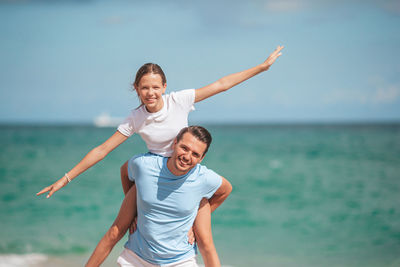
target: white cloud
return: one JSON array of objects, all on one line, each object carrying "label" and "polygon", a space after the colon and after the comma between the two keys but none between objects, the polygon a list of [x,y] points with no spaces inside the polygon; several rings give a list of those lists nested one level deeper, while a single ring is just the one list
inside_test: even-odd
[{"label": "white cloud", "polygon": [[112,15],[114,16],[109,16],[103,19],[103,23],[107,24],[108,25],[116,25],[121,24],[123,23],[123,19],[122,17],[117,15]]},{"label": "white cloud", "polygon": [[302,9],[304,6],[305,2],[301,0],[276,0],[272,1],[267,1],[264,5],[264,6],[267,11],[276,12],[281,12],[296,11]]},{"label": "white cloud", "polygon": [[323,100],[324,103],[329,104],[345,103],[350,104],[361,104],[368,105],[372,104],[375,105],[379,105],[390,104],[396,102],[400,97],[400,85],[390,85],[388,86],[382,86],[376,87],[371,90],[349,89],[345,90],[343,89],[339,89],[331,91],[324,95]]},{"label": "white cloud", "polygon": [[336,89],[335,90],[327,92],[323,97],[323,102],[327,104],[346,103],[355,103],[353,102],[359,103],[363,103],[363,104],[367,102],[367,99],[365,93],[361,91],[357,90]]},{"label": "white cloud", "polygon": [[392,85],[388,87],[380,87],[376,90],[374,95],[372,97],[372,101],[379,104],[380,103],[392,103],[396,101],[399,98],[400,94],[400,87],[398,86]]},{"label": "white cloud", "polygon": [[389,0],[385,1],[377,1],[377,5],[382,7],[382,8],[388,12],[396,15],[400,15],[400,1],[396,0]]},{"label": "white cloud", "polygon": [[276,12],[287,12],[298,11],[309,8],[313,9],[316,8],[328,9],[337,6],[347,7],[350,4],[355,4],[359,6],[371,6],[380,8],[386,11],[395,15],[400,15],[400,0],[387,0],[383,1],[375,0],[352,0],[348,1],[338,0],[326,0],[322,1],[318,0],[262,0],[264,7],[267,11]]}]

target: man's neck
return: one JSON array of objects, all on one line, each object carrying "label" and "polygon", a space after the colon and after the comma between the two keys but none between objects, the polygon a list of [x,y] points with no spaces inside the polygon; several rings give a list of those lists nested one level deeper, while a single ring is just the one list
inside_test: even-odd
[{"label": "man's neck", "polygon": [[173,161],[170,156],[169,158],[168,156],[167,163],[167,167],[168,169],[173,175],[177,176],[181,176],[186,174],[191,170],[189,170],[186,172],[181,172],[175,168]]}]

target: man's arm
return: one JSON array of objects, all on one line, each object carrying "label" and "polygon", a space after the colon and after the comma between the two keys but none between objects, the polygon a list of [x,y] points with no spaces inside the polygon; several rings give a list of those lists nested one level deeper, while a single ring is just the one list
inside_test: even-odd
[{"label": "man's arm", "polygon": [[224,201],[229,195],[230,194],[232,190],[232,186],[229,182],[228,180],[221,176],[222,180],[222,184],[221,185],[214,194],[209,200],[209,201],[211,208],[211,212],[214,212]]},{"label": "man's arm", "polygon": [[124,236],[137,212],[136,207],[136,187],[131,187],[124,199],[117,217],[112,225],[100,241],[89,259],[85,266],[87,267],[98,266],[104,261],[111,251],[117,242]]},{"label": "man's arm", "polygon": [[212,236],[211,221],[211,210],[210,205],[208,199],[203,198],[200,204],[197,216],[194,223],[193,229],[197,244],[199,249],[202,256],[205,267],[221,267],[220,261],[214,244]]},{"label": "man's arm", "polygon": [[197,216],[195,220],[193,229],[200,252],[203,258],[204,263],[206,267],[221,267],[220,261],[213,241],[212,235],[211,224],[211,212],[221,205],[223,201],[227,198],[232,190],[232,186],[225,178],[221,176],[222,180],[222,183],[212,197],[208,200],[205,198],[201,201]]}]

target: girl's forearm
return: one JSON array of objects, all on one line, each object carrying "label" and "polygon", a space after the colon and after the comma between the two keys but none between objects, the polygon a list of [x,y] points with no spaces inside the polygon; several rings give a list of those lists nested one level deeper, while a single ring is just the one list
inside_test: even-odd
[{"label": "girl's forearm", "polygon": [[72,169],[68,172],[62,177],[50,186],[44,188],[35,195],[40,195],[44,193],[48,192],[47,197],[47,198],[51,197],[54,193],[69,183],[70,181],[89,168],[105,157],[106,153],[105,155],[100,154],[98,148],[96,148],[91,151]]},{"label": "girl's forearm", "polygon": [[220,85],[219,91],[225,91],[247,80],[264,71],[268,69],[263,66],[263,64],[261,64],[246,70],[236,73],[228,75],[220,79],[216,82]]},{"label": "girl's forearm", "polygon": [[71,180],[75,178],[88,169],[106,157],[108,153],[107,153],[99,146],[90,151],[81,161],[68,172],[69,177]]},{"label": "girl's forearm", "polygon": [[73,168],[68,172],[68,174],[71,180],[73,179],[94,165],[103,159],[113,150],[127,139],[128,137],[123,135],[117,130],[107,141],[93,149],[89,153]]},{"label": "girl's forearm", "polygon": [[233,87],[258,74],[264,71],[262,65],[258,65],[254,67],[237,73],[236,73],[225,76],[221,78],[215,82],[197,90],[196,89],[196,94],[195,103],[217,94],[228,90]]},{"label": "girl's forearm", "polygon": [[195,91],[195,102],[198,102],[208,98],[219,93],[227,90],[251,78],[260,73],[269,69],[270,67],[281,54],[280,52],[283,48],[283,46],[278,46],[276,50],[272,53],[270,55],[263,63],[249,69],[243,71],[228,75],[222,78],[217,81],[206,86],[200,88]]},{"label": "girl's forearm", "polygon": [[44,188],[36,194],[39,195],[48,192],[47,198],[52,197],[50,196],[63,187],[69,182],[104,158],[114,149],[119,145],[125,141],[128,137],[116,131],[108,140],[99,146],[93,149],[73,168],[64,176],[50,186]]}]

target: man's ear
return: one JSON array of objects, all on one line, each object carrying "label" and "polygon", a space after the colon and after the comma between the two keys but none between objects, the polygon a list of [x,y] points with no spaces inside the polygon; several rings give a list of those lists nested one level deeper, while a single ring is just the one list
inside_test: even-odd
[{"label": "man's ear", "polygon": [[163,86],[162,94],[164,94],[166,90],[167,84],[166,82]]},{"label": "man's ear", "polygon": [[177,139],[175,138],[172,145],[172,148],[174,151],[177,143]]},{"label": "man's ear", "polygon": [[203,154],[199,162],[197,163],[201,163],[205,156],[205,154]]}]

